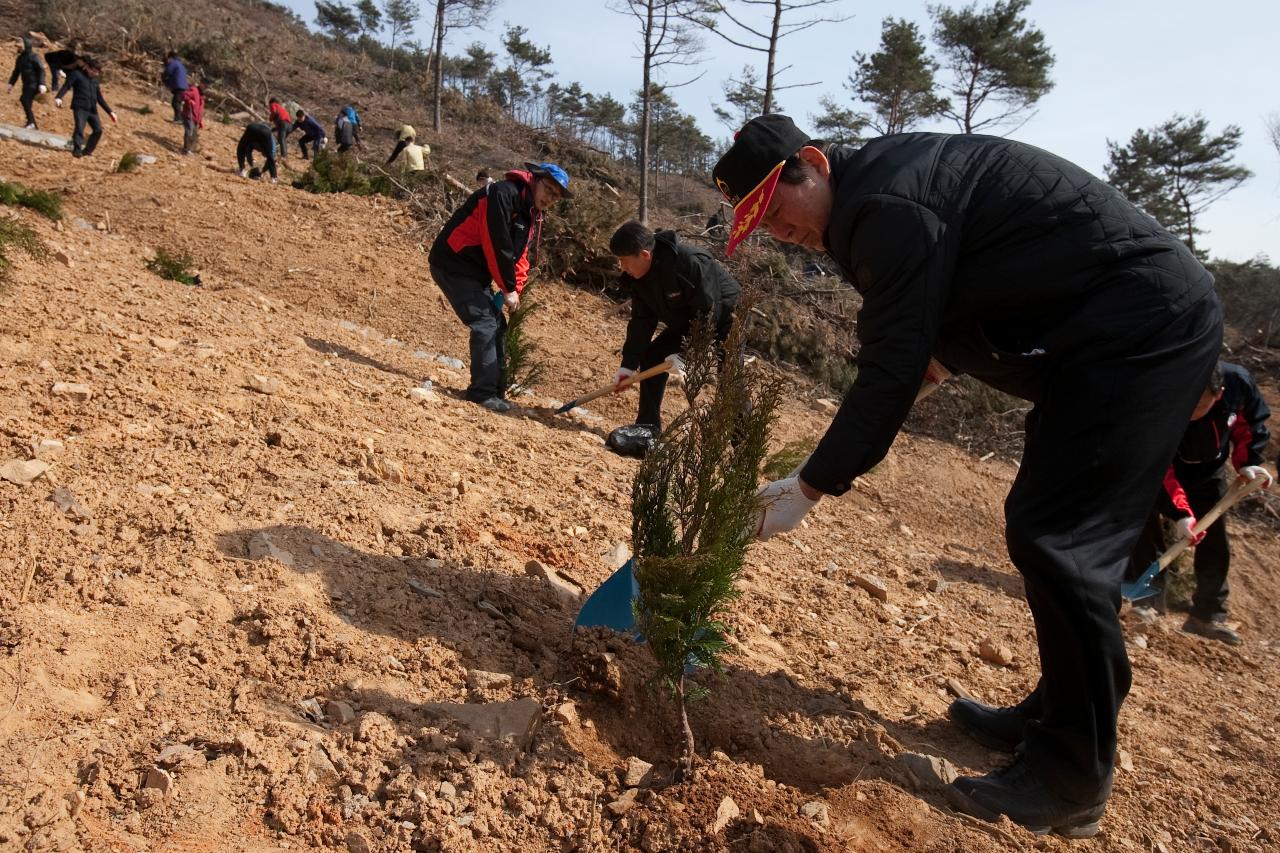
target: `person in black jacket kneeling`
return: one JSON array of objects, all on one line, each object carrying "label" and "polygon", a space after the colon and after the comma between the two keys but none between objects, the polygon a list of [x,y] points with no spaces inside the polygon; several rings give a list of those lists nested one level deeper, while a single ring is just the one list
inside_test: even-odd
[{"label": "person in black jacket kneeling", "polygon": [[760,224],[777,239],[825,252],[864,299],[858,318],[857,376],[822,440],[799,473],[763,487],[759,537],[794,529],[823,495],[840,495],[885,456],[916,398],[932,361],[1030,402],[1023,457],[1005,504],[1008,555],[1022,576],[1038,642],[1041,677],[1029,696],[1015,707],[999,709],[960,699],[950,709],[951,720],[985,744],[1018,753],[1011,765],[983,776],[959,778],[947,790],[951,805],[989,821],[1004,815],[1034,832],[1085,838],[1097,832],[1113,785],[1119,709],[1132,683],[1118,612],[1121,581],[1160,484],[1219,355],[1223,319],[1211,276],[1184,244],[1105,183],[1058,156],[1005,138],[913,132],[880,137],[858,147],[815,143],[786,116],[773,114],[748,121],[713,170],[713,179],[735,209],[728,252]]},{"label": "person in black jacket kneeling", "polygon": [[[617,390],[634,374],[657,365],[675,355],[673,373],[679,377],[684,366],[678,355],[696,320],[709,316],[718,344],[728,338],[741,287],[729,272],[702,248],[679,242],[674,230],[654,232],[636,220],[622,225],[611,238],[610,251],[617,257],[622,270],[621,283],[631,296],[632,307],[620,363],[613,381]],[[661,408],[669,373],[661,373],[640,382],[637,425],[649,427],[655,434],[661,431]],[[660,321],[666,328],[655,337],[654,333]]]}]

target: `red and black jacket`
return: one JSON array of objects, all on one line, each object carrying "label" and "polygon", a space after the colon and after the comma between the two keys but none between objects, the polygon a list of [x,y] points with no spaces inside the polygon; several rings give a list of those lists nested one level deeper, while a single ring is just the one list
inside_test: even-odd
[{"label": "red and black jacket", "polygon": [[478,279],[490,279],[505,292],[519,292],[523,290],[531,263],[529,247],[536,246],[543,215],[533,207],[534,176],[529,171],[513,170],[506,173],[505,179],[475,191],[449,219],[434,242],[429,255],[430,267]]},{"label": "red and black jacket", "polygon": [[1223,465],[1229,460],[1235,469],[1262,464],[1269,439],[1267,424],[1270,412],[1253,378],[1245,368],[1225,362],[1221,364],[1224,385],[1222,395],[1206,415],[1190,423],[1179,445],[1177,453],[1165,477],[1164,490],[1169,502],[1162,507],[1165,514],[1178,518],[1192,515],[1183,487],[1196,485],[1218,475]]}]

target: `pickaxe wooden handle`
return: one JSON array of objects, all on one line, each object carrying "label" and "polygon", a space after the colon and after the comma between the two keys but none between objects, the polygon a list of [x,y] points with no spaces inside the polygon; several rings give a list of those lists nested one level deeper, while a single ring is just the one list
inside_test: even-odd
[{"label": "pickaxe wooden handle", "polygon": [[[672,369],[673,365],[670,361],[665,361],[648,369],[632,375],[621,383],[616,390],[622,390],[653,376],[668,372]],[[572,400],[555,410],[555,414],[563,414],[574,408],[611,393],[615,390],[615,385],[611,383],[580,397]]]}]

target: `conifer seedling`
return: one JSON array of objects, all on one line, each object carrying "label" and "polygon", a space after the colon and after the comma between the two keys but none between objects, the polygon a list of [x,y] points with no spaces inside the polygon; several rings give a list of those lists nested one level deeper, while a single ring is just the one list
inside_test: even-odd
[{"label": "conifer seedling", "polygon": [[[698,325],[685,345],[687,410],[674,420],[644,460],[633,483],[632,506],[636,575],[640,590],[636,603],[637,626],[658,661],[654,681],[668,688],[677,705],[684,739],[680,766],[682,779],[692,776],[695,745],[686,705],[706,693],[706,686],[690,676],[699,670],[722,676],[721,655],[726,645],[726,613],[739,592],[734,584],[742,570],[748,545],[753,541],[760,506],[755,495],[781,390],[779,382],[764,377],[741,362],[745,337],[738,321],[719,355],[708,323]],[[749,298],[736,311],[739,318],[749,315]]]}]

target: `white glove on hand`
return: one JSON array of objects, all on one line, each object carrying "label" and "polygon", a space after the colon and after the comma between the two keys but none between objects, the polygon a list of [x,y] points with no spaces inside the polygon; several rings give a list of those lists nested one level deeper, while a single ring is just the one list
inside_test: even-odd
[{"label": "white glove on hand", "polygon": [[761,514],[757,525],[756,536],[762,540],[767,540],[775,534],[792,530],[798,525],[807,512],[811,510],[820,501],[809,499],[801,492],[799,477],[790,477],[764,485],[758,490],[756,497],[761,507]]},{"label": "white glove on hand", "polygon": [[1273,477],[1267,469],[1261,466],[1249,465],[1240,469],[1238,473],[1244,477],[1251,481],[1261,478],[1265,478],[1262,489],[1267,489],[1273,484]]},{"label": "white glove on hand", "polygon": [[673,354],[664,359],[672,365],[669,373],[670,381],[674,382],[677,386],[682,386],[686,378],[686,366],[679,354]]},{"label": "white glove on hand", "polygon": [[55,98],[55,106],[59,108],[63,107],[62,106],[62,99],[60,98]]},{"label": "white glove on hand", "polygon": [[619,367],[615,374],[613,382],[614,384],[614,391],[617,392],[622,390],[621,384],[636,374],[636,370],[624,367]]},{"label": "white glove on hand", "polygon": [[48,90],[46,85],[42,84],[38,86],[38,94],[45,94]]},{"label": "white glove on hand", "polygon": [[518,292],[514,291],[510,291],[505,293],[504,297],[505,303],[510,312],[514,312],[519,309],[520,297]]},{"label": "white glove on hand", "polygon": [[1197,521],[1196,517],[1185,517],[1177,520],[1175,525],[1179,539],[1190,539],[1192,545],[1198,544],[1205,536],[1204,532],[1197,534],[1193,533],[1193,529]]}]

